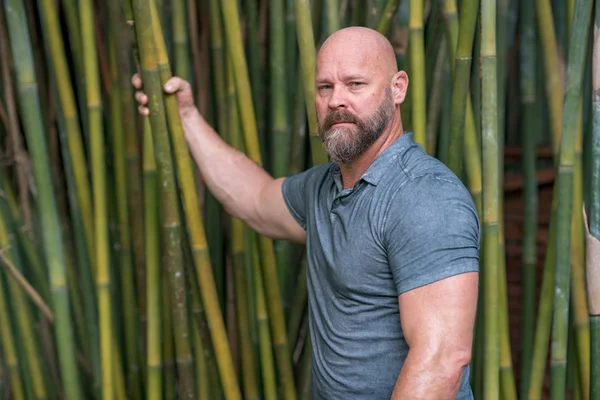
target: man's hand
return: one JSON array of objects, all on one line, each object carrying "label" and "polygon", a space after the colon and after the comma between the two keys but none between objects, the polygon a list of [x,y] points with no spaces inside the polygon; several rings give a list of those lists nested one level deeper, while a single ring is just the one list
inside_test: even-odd
[{"label": "man's hand", "polygon": [[[196,111],[197,109],[194,103],[194,99],[191,89],[191,85],[186,81],[178,77],[171,77],[165,84],[163,89],[168,94],[176,94],[180,115],[183,116],[190,113],[190,111]],[[138,110],[141,115],[148,116],[149,114],[149,110],[147,106],[148,98],[142,89],[143,87],[142,80],[138,74],[134,74],[132,78],[132,85],[138,90],[135,95],[135,97],[139,104]]]},{"label": "man's hand", "polygon": [[[306,233],[289,212],[282,195],[282,178],[276,180],[245,155],[227,144],[203,118],[194,103],[190,83],[176,76],[166,81],[164,89],[167,94],[176,93],[183,130],[191,153],[206,185],[228,213],[244,221],[247,225],[261,234],[276,239],[281,239],[304,243],[306,239]],[[149,116],[148,97],[141,89],[143,85],[140,76],[136,74],[132,78],[132,83],[137,90],[135,97],[139,104],[138,110],[141,115]]]},{"label": "man's hand", "polygon": [[403,331],[410,349],[395,386],[391,400],[402,399],[455,400],[460,387],[463,371],[470,361],[478,292],[478,274],[473,272],[453,276],[399,295],[400,317]]}]

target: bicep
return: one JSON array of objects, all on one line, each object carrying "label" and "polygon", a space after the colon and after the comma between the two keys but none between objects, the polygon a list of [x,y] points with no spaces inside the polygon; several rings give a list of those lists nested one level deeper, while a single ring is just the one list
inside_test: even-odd
[{"label": "bicep", "polygon": [[300,243],[306,242],[306,233],[303,228],[292,215],[285,202],[282,192],[282,185],[285,178],[278,178],[267,183],[262,189],[256,205],[258,219],[253,224],[255,229],[266,236],[276,239],[287,240]]},{"label": "bicep", "polygon": [[398,297],[402,330],[411,349],[417,351],[425,357],[439,358],[448,357],[470,357],[475,317],[477,305],[478,285],[478,272],[467,272],[440,280],[403,293]]}]

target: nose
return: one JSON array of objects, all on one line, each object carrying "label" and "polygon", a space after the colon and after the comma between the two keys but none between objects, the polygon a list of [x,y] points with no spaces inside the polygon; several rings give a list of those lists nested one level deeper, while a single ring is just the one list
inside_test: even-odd
[{"label": "nose", "polygon": [[342,108],[346,108],[346,102],[347,100],[345,96],[345,91],[343,85],[335,85],[331,91],[331,95],[328,102],[328,107],[332,110]]}]

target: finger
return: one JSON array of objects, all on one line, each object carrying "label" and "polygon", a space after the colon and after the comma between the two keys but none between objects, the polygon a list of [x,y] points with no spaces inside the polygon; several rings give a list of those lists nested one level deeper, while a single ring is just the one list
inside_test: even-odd
[{"label": "finger", "polygon": [[144,116],[149,116],[150,114],[149,109],[146,107],[142,105],[141,104],[138,108],[139,113]]},{"label": "finger", "polygon": [[165,83],[164,88],[167,93],[173,93],[179,91],[185,91],[190,90],[190,83],[185,80],[179,77],[176,77],[176,76],[171,78]]},{"label": "finger", "polygon": [[135,73],[132,77],[132,82],[133,86],[137,89],[141,89],[142,85],[142,81],[138,73]]},{"label": "finger", "polygon": [[145,94],[145,93],[141,91],[137,91],[135,95],[135,98],[139,103],[143,105],[147,104],[148,100],[148,98]]}]

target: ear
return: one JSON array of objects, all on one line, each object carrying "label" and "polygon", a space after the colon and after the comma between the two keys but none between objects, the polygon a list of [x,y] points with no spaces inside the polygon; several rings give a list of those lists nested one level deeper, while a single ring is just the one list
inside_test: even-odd
[{"label": "ear", "polygon": [[391,82],[392,88],[392,92],[395,104],[402,104],[406,96],[407,90],[408,90],[409,80],[408,76],[405,71],[399,71],[393,75]]}]

